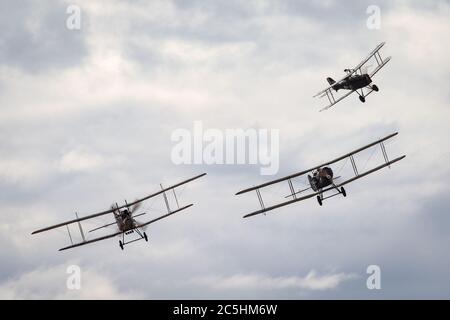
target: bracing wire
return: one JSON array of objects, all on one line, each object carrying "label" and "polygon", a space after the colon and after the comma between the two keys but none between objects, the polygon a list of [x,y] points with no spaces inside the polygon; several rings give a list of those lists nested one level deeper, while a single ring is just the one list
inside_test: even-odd
[{"label": "bracing wire", "polygon": [[362,169],[362,170],[366,170],[364,169],[366,168],[368,163],[371,159],[375,153],[378,149],[379,148],[373,148],[373,151],[372,152],[366,161]]},{"label": "bracing wire", "polygon": [[337,173],[338,176],[339,174],[342,170],[343,170],[346,165],[347,165],[348,161],[349,158],[347,157],[344,162],[340,168]]}]

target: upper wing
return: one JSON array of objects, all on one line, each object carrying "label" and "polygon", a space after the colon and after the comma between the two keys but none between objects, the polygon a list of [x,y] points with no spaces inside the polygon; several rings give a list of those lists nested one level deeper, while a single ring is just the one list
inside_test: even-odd
[{"label": "upper wing", "polygon": [[253,212],[245,215],[244,218],[250,217],[256,215],[278,208],[297,202],[305,200],[316,196],[324,192],[330,191],[336,187],[340,187],[361,178],[365,176],[381,169],[403,159],[406,156],[402,156],[381,165],[369,170],[359,174],[335,186],[331,186],[325,189],[320,192],[316,192],[299,198],[295,198],[291,200],[278,204],[259,210]]},{"label": "upper wing", "polygon": [[203,173],[192,178],[188,179],[159,191],[130,203],[108,210],[89,215],[79,218],[71,220],[54,225],[34,231],[32,234],[35,234],[53,229],[64,226],[70,224],[93,218],[107,214],[112,213],[113,211],[122,209],[136,204],[156,196],[165,192],[190,182],[206,175],[206,173]]},{"label": "upper wing", "polygon": [[[114,237],[122,234],[124,232],[121,231],[108,235],[96,238],[78,243],[59,249],[59,251],[61,251],[81,246],[89,244],[95,242],[100,241]],[[140,224],[141,225],[136,225],[136,228],[140,228],[160,220],[174,214],[190,207],[194,204],[190,204],[185,206],[154,219],[148,222]]]},{"label": "upper wing", "polygon": [[399,133],[397,132],[389,135],[383,138],[364,146],[332,160],[321,164],[312,168],[277,179],[249,188],[239,191],[236,195],[242,194],[248,192],[265,187],[271,185],[287,180],[300,176],[315,170],[322,167],[332,164],[348,157],[352,155],[360,152],[377,144],[396,136]]}]

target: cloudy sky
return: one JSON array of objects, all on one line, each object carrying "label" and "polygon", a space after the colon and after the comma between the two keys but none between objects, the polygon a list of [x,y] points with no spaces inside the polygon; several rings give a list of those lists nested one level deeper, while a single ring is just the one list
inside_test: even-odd
[{"label": "cloudy sky", "polygon": [[[0,236],[0,299],[140,298],[272,298],[295,299],[326,298],[450,298],[450,243],[449,156],[449,40],[449,1],[198,1],[4,1],[0,1]],[[334,197],[319,207],[313,199],[245,220],[241,216],[258,208],[255,194],[233,196],[240,189],[316,165],[397,130],[400,134],[386,145],[391,158],[405,153],[408,157],[391,167],[347,186],[348,198]],[[70,242],[64,229],[31,236],[34,229],[73,218],[75,210],[82,215],[104,210],[116,201],[133,200],[157,190],[160,182],[167,185],[203,172],[209,175],[181,190],[180,201],[196,203],[191,209],[148,227],[149,243],[138,242],[120,251],[117,238],[64,252],[56,251]],[[237,165],[175,164],[171,158],[173,131],[181,128],[192,130],[194,121],[201,121],[205,129],[279,129],[279,170],[275,177],[261,176],[259,165]],[[325,101],[311,97],[326,85],[325,76],[340,77],[345,67],[352,67],[381,41],[387,41],[382,54],[392,56],[392,61],[374,78],[381,91],[370,96],[364,105],[353,95],[325,113],[317,113]],[[366,289],[366,268],[372,264],[381,267],[381,290]],[[73,264],[81,267],[81,290],[67,290],[67,268]],[[81,10],[81,29],[67,28],[68,6],[74,4]],[[381,10],[379,29],[368,28],[367,8],[373,4]],[[152,218],[165,211],[162,199],[147,202],[143,208]],[[378,155],[364,154],[359,161],[362,168],[376,163]],[[110,221],[111,217],[104,217],[82,226],[99,226]]]}]

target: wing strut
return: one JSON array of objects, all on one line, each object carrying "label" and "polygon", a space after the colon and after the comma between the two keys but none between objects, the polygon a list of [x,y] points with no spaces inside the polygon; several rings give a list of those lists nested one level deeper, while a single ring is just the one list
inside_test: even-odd
[{"label": "wing strut", "polygon": [[70,240],[72,245],[73,245],[73,241],[71,235],[68,225],[66,225],[66,226]]},{"label": "wing strut", "polygon": [[[85,237],[80,221],[78,221],[78,222],[79,229],[84,243],[86,241]],[[75,212],[76,218],[78,220],[79,220],[79,218],[77,212]]]},{"label": "wing strut", "polygon": [[173,193],[177,206],[178,210],[180,208],[177,196],[176,195],[175,189],[172,189]]},{"label": "wing strut", "polygon": [[[389,163],[389,159],[386,151],[385,146],[383,142],[380,142],[380,146],[383,154],[384,159],[386,163]],[[390,164],[389,167],[390,169]]]},{"label": "wing strut", "polygon": [[256,192],[261,206],[262,210],[265,210],[265,206],[259,189],[256,189]]},{"label": "wing strut", "polygon": [[164,189],[162,184],[160,184],[163,196],[168,212],[169,213],[171,212],[167,196]]},{"label": "wing strut", "polygon": [[353,155],[349,155],[351,156],[349,157],[352,165],[353,170],[355,174],[355,176],[358,176],[358,172],[357,168]]},{"label": "wing strut", "polygon": [[288,179],[288,183],[291,191],[291,194],[295,200],[297,198],[296,195],[296,193],[293,186],[292,181],[291,179]]}]

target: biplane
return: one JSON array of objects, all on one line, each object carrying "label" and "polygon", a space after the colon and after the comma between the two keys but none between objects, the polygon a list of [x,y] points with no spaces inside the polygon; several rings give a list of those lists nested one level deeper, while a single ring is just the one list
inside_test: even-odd
[{"label": "biplane", "polygon": [[[71,244],[58,250],[61,251],[85,245],[99,241],[115,237],[120,235],[119,246],[123,250],[125,245],[136,241],[143,240],[148,241],[148,237],[144,229],[149,225],[193,206],[193,204],[184,205],[180,207],[176,193],[175,188],[179,187],[206,175],[206,172],[166,188],[161,185],[161,190],[130,203],[125,200],[125,204],[120,206],[116,203],[108,210],[81,217],[75,212],[76,219],[64,222],[37,230],[31,233],[35,234],[54,229],[66,226]],[[138,213],[138,210],[143,202],[158,195],[162,195],[168,212],[163,215],[141,224],[134,219],[147,213]],[[91,230],[89,232],[97,231],[104,228],[111,227],[115,225],[117,229],[114,233],[91,239],[87,239],[80,222],[102,216],[112,214],[115,221]],[[77,223],[81,235],[82,241],[74,244],[69,225]],[[170,207],[167,194],[168,191],[172,191],[176,204],[177,208],[173,210]],[[135,238],[125,242],[125,235],[137,234]]]},{"label": "biplane", "polygon": [[[328,98],[329,104],[320,110],[321,111],[328,109],[354,92],[356,92],[359,96],[359,100],[364,103],[366,101],[366,97],[374,91],[379,92],[379,87],[372,83],[372,77],[384,66],[390,61],[391,57],[383,59],[380,53],[381,48],[385,45],[385,41],[376,47],[368,56],[352,69],[346,69],[343,71],[347,74],[341,79],[336,81],[330,77],[326,78],[330,86],[313,96],[322,98],[326,96]],[[374,59],[376,63],[376,67],[370,72],[368,72],[368,68],[372,65],[367,64]],[[348,91],[340,97],[336,96],[338,91],[343,89]]]},{"label": "biplane", "polygon": [[[337,158],[307,170],[296,173],[240,191],[236,195],[244,194],[251,191],[255,191],[259,201],[261,209],[245,215],[244,218],[250,217],[256,215],[314,197],[316,197],[320,206],[322,206],[324,200],[338,195],[347,196],[344,186],[345,185],[379,170],[385,167],[389,167],[394,163],[403,159],[405,155],[389,160],[384,142],[399,134],[396,132],[385,137]],[[385,162],[373,168],[363,172],[359,172],[355,159],[355,155],[361,153],[362,151],[376,146],[379,145]],[[291,194],[285,197],[291,199],[271,206],[266,206],[260,191],[263,188],[283,182],[287,182]],[[337,179],[342,177],[335,177],[330,166],[342,160],[349,160],[352,166],[353,176],[341,182],[337,182]],[[293,179],[307,174],[309,187],[298,191],[294,189]],[[312,190],[312,192],[306,194],[307,190]]]}]

